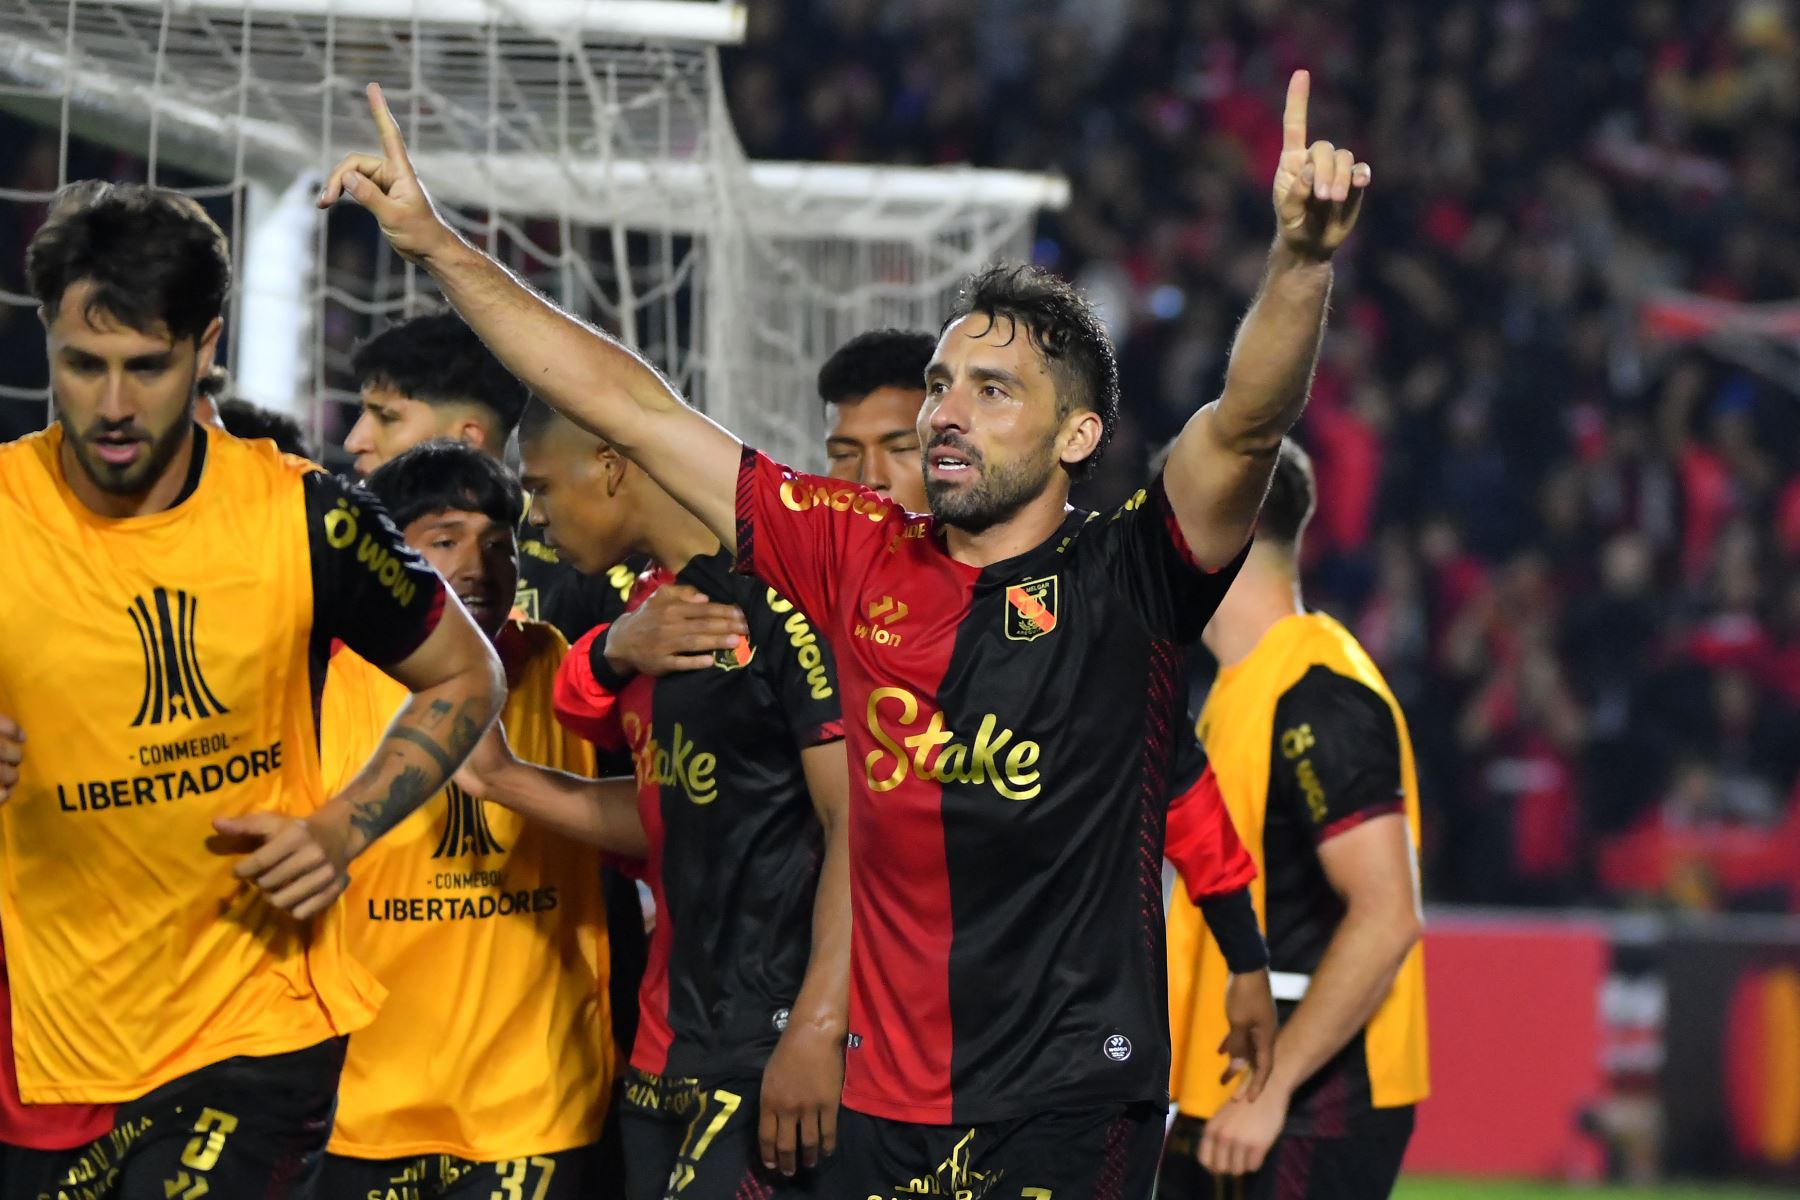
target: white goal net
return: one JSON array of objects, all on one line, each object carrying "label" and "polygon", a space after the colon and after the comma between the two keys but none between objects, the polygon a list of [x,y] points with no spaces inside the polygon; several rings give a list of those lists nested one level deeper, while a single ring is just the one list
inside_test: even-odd
[{"label": "white goal net", "polygon": [[[2,0],[0,25],[0,146],[15,165],[0,172],[0,201],[13,228],[27,231],[56,187],[73,178],[149,179],[199,197],[230,234],[238,264],[225,346],[239,396],[301,415],[321,447],[339,441],[356,400],[348,359],[356,341],[435,300],[429,282],[385,249],[368,215],[345,207],[319,215],[310,203],[322,173],[345,152],[374,146],[361,89],[378,79],[408,136],[422,181],[461,229],[566,307],[637,345],[694,401],[748,440],[799,463],[817,464],[821,413],[811,385],[819,361],[849,335],[884,325],[935,329],[960,276],[993,258],[1026,256],[1036,212],[1065,202],[1062,180],[1004,172],[746,162],[724,106],[717,47],[742,38],[743,8],[707,0]],[[0,404],[43,402],[43,379],[0,368]],[[15,329],[31,308],[14,261],[0,290],[1,317]]]}]

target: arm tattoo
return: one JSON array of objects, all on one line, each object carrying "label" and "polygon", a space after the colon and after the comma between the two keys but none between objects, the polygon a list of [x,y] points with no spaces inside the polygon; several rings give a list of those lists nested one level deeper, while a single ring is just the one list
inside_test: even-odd
[{"label": "arm tattoo", "polygon": [[436,729],[451,712],[452,706],[448,700],[439,699],[432,702],[428,709],[421,719],[420,724],[428,728]]},{"label": "arm tattoo", "polygon": [[476,707],[476,701],[465,702],[463,709],[454,722],[450,740],[450,753],[459,759],[465,758],[480,739],[484,727],[469,715],[471,708]]},{"label": "arm tattoo", "polygon": [[[398,725],[389,732],[389,739],[401,740],[417,745],[428,753],[440,770],[442,777],[446,779],[454,774],[458,761],[466,755],[467,747],[458,755],[454,744],[448,752],[427,734],[404,725]],[[473,746],[472,740],[468,745]]]},{"label": "arm tattoo", "polygon": [[390,783],[386,797],[354,803],[349,823],[363,837],[365,845],[371,844],[416,808],[431,795],[435,787],[425,771],[419,767],[408,765]]},{"label": "arm tattoo", "polygon": [[[389,730],[388,739],[408,742],[426,751],[440,770],[435,780],[421,766],[405,765],[391,781],[385,797],[353,803],[350,824],[363,837],[365,845],[372,843],[418,807],[453,775],[457,765],[465,759],[483,733],[483,724],[470,715],[484,707],[479,700],[466,700],[453,721],[448,747],[442,746],[430,736],[403,723]],[[433,701],[427,712],[427,719],[438,725],[451,708],[449,701]]]}]

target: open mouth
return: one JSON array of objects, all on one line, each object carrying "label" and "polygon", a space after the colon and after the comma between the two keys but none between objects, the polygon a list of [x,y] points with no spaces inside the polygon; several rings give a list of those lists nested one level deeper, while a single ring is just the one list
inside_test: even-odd
[{"label": "open mouth", "polygon": [[473,619],[480,623],[495,615],[500,611],[500,602],[494,594],[487,592],[472,593],[458,592],[458,598]]},{"label": "open mouth", "polygon": [[967,455],[951,448],[933,449],[928,456],[928,465],[933,476],[942,479],[954,479],[975,469],[974,461]]},{"label": "open mouth", "polygon": [[131,466],[143,452],[144,440],[129,435],[107,434],[90,439],[96,453],[103,462],[116,467]]}]

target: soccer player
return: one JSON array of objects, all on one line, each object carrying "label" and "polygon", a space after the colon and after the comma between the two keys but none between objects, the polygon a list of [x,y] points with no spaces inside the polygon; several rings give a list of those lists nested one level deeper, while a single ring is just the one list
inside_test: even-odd
[{"label": "soccer player", "polygon": [[645,879],[657,904],[650,959],[640,994],[640,1025],[621,1093],[628,1196],[635,1200],[730,1200],[737,1195],[812,1194],[795,1174],[833,1146],[841,1081],[849,949],[845,758],[837,686],[830,655],[807,618],[769,587],[737,574],[715,535],[620,453],[535,400],[519,430],[525,481],[535,497],[531,518],[580,570],[597,573],[635,553],[654,563],[635,600],[673,583],[734,602],[747,618],[746,635],[714,654],[710,669],[599,680],[575,655],[566,668],[606,722],[598,736],[633,753],[638,789],[633,807],[608,812],[602,798],[611,783],[571,783],[508,764],[481,779],[483,794],[618,853],[625,850],[609,825],[648,839]]},{"label": "soccer player", "polygon": [[[33,740],[0,816],[0,895],[19,1090],[25,1103],[119,1104],[110,1131],[53,1163],[48,1190],[109,1199],[312,1194],[348,1034],[372,1020],[382,989],[344,950],[340,894],[350,862],[440,786],[497,713],[503,679],[490,646],[428,565],[408,550],[374,498],[266,445],[209,433],[193,421],[194,391],[221,333],[230,262],[222,232],[192,200],[154,186],[82,184],[64,190],[27,250],[27,278],[45,325],[57,423],[0,449],[0,539],[9,575],[0,595],[0,699]],[[323,792],[316,746],[316,698],[333,638],[381,664],[411,693],[367,765],[333,797]]]},{"label": "soccer player", "polygon": [[850,722],[853,941],[849,1035],[834,1194],[860,1197],[990,1185],[1083,1195],[1116,1178],[1124,1195],[1147,1195],[1160,1157],[1170,1061],[1160,872],[1171,757],[1184,726],[1179,647],[1199,635],[1241,563],[1282,436],[1302,410],[1323,324],[1333,253],[1354,226],[1370,170],[1327,142],[1306,143],[1307,74],[1292,80],[1273,195],[1278,232],[1260,293],[1239,329],[1222,396],[1195,413],[1153,486],[1111,514],[1089,516],[1066,505],[1072,476],[1090,469],[1118,418],[1117,370],[1109,340],[1091,308],[1063,284],[1030,269],[993,270],[976,279],[940,335],[919,420],[931,515],[914,517],[870,491],[782,469],[691,409],[631,350],[555,308],[456,235],[435,212],[409,164],[399,129],[375,85],[369,91],[384,154],[350,156],[333,171],[319,203],[346,192],[373,212],[392,246],[428,270],[452,304],[535,392],[646,470],[752,571],[804,609],[834,646]]},{"label": "soccer player", "polygon": [[1203,635],[1221,668],[1198,725],[1231,815],[1260,865],[1259,908],[1264,916],[1282,1019],[1273,1078],[1258,1098],[1239,1097],[1220,1080],[1218,994],[1226,973],[1212,938],[1199,927],[1192,907],[1175,903],[1170,913],[1171,1010],[1177,1037],[1174,1088],[1180,1112],[1171,1133],[1158,1194],[1180,1200],[1209,1200],[1224,1193],[1259,1200],[1373,1200],[1390,1195],[1413,1124],[1413,1107],[1427,1093],[1427,1055],[1416,859],[1420,807],[1411,746],[1401,709],[1365,652],[1336,620],[1303,609],[1297,555],[1316,497],[1306,453],[1290,440],[1283,444],[1250,556]]},{"label": "soccer player", "polygon": [[[344,449],[355,457],[355,471],[364,477],[405,450],[434,439],[454,439],[501,460],[526,401],[527,392],[454,312],[421,315],[390,326],[356,347],[351,360],[362,398],[362,412],[345,439]],[[526,619],[548,621],[571,641],[619,616],[634,578],[628,569],[600,578],[585,578],[565,564],[524,526],[520,531],[521,588],[516,603]]]},{"label": "soccer player", "polygon": [[[1230,822],[1198,741],[1182,737],[1172,772],[1165,855],[1178,865],[1192,903],[1198,906],[1231,968],[1223,1005],[1228,1027],[1245,1031],[1252,1052],[1229,1063],[1234,1074],[1254,1062],[1247,1088],[1259,1092],[1272,1065],[1272,1046],[1277,1020],[1267,981],[1267,950],[1248,887],[1255,868]],[[818,373],[818,389],[831,425],[826,444],[830,477],[860,484],[915,513],[927,508],[916,420],[925,399],[924,376],[937,347],[930,334],[889,329],[858,335],[834,352]]]},{"label": "soccer player", "polygon": [[823,364],[817,376],[817,387],[830,422],[826,443],[829,476],[862,485],[893,500],[908,512],[926,511],[917,418],[924,399],[924,377],[938,340],[928,332],[885,329],[857,335],[837,349]]},{"label": "soccer player", "polygon": [[[607,1007],[606,924],[597,851],[534,826],[453,783],[398,825],[363,861],[345,894],[348,947],[390,990],[380,1015],[349,1042],[322,1195],[343,1199],[404,1194],[422,1200],[520,1195],[546,1200],[585,1198],[602,1190],[593,1161],[614,1073]],[[366,481],[416,550],[440,573],[499,652],[510,687],[502,717],[519,752],[533,762],[586,776],[593,772],[592,751],[556,723],[552,709],[554,679],[568,645],[552,626],[509,616],[519,574],[514,534],[525,506],[518,482],[502,464],[466,444],[437,440],[406,451],[377,469]],[[402,688],[348,649],[333,657],[322,703],[322,756],[327,784],[362,761],[405,699]]]}]

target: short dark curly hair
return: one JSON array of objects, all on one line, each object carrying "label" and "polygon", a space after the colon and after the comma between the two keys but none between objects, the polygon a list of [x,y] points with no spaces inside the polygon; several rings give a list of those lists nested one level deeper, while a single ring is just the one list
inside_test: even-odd
[{"label": "short dark curly hair", "polygon": [[401,530],[420,518],[448,511],[480,512],[500,525],[516,529],[523,516],[525,499],[518,479],[502,462],[462,442],[443,438],[416,445],[380,466],[363,483],[381,502]]},{"label": "short dark curly hair", "polygon": [[886,328],[859,334],[840,346],[824,363],[817,376],[817,387],[821,400],[829,405],[854,402],[883,387],[900,387],[923,391],[924,375],[935,351],[937,339],[927,332]]},{"label": "short dark curly hair", "polygon": [[411,399],[435,405],[473,403],[491,412],[502,436],[512,434],[529,395],[525,385],[509,372],[460,316],[451,311],[418,316],[396,323],[359,345],[352,355],[352,369],[359,388],[373,385],[390,388]]},{"label": "short dark curly hair", "polygon": [[32,238],[25,257],[28,289],[49,316],[55,316],[68,289],[84,282],[92,286],[84,307],[90,319],[100,312],[144,334],[163,326],[173,340],[198,340],[222,313],[232,274],[229,247],[224,233],[194,198],[148,184],[119,184],[90,180],[65,185],[54,198],[48,218]]},{"label": "short dark curly hair", "polygon": [[1060,417],[1085,407],[1101,418],[1102,431],[1093,451],[1084,461],[1067,467],[1073,480],[1085,479],[1095,471],[1118,425],[1120,409],[1119,371],[1111,339],[1092,304],[1069,283],[1034,265],[997,263],[973,275],[964,283],[958,301],[939,333],[962,318],[981,313],[996,321],[1002,318],[1025,329],[1055,382]]}]

